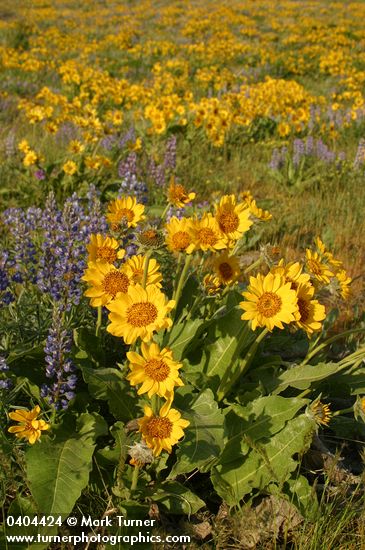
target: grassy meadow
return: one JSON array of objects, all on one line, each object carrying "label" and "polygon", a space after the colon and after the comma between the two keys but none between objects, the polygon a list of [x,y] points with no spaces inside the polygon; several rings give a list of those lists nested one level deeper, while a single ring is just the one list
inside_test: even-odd
[{"label": "grassy meadow", "polygon": [[[365,326],[365,183],[365,2],[270,0],[123,1],[119,0],[2,0],[0,4],[0,412],[2,431],[0,442],[0,548],[50,550],[130,548],[355,549],[364,548]],[[119,525],[115,517],[155,521],[147,537],[146,530]],[[110,523],[80,527],[80,517],[113,518]],[[11,536],[36,537],[40,533],[56,539],[16,541]],[[39,517],[60,518],[43,525]],[[82,533],[90,539],[73,539]]]}]

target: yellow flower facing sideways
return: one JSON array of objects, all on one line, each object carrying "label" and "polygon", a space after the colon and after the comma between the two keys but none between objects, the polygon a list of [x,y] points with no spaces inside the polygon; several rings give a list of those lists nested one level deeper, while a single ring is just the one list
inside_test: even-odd
[{"label": "yellow flower facing sideways", "polygon": [[137,203],[137,199],[134,197],[122,197],[111,202],[108,206],[108,211],[107,218],[112,228],[117,230],[120,226],[125,225],[129,228],[138,226],[136,225],[145,218],[144,213],[145,208],[143,204]]},{"label": "yellow flower facing sideways", "polygon": [[269,273],[265,276],[259,273],[257,277],[250,277],[250,284],[245,292],[243,292],[244,301],[239,304],[244,311],[240,319],[250,321],[252,330],[254,330],[258,327],[265,327],[271,331],[276,327],[283,329],[283,323],[289,324],[297,319],[298,313],[297,296],[295,290],[291,289],[291,282],[285,282],[285,279],[279,275]]},{"label": "yellow flower facing sideways", "polygon": [[109,317],[110,323],[106,329],[115,336],[123,338],[126,344],[132,344],[139,338],[146,343],[152,339],[153,333],[164,328],[170,328],[172,325],[172,320],[167,316],[175,305],[175,301],[167,298],[156,285],[148,285],[145,290],[141,285],[137,284],[133,286],[130,285],[126,294],[119,294],[115,300],[106,305],[110,312]]},{"label": "yellow flower facing sideways", "polygon": [[170,454],[172,450],[172,446],[176,444],[184,435],[184,429],[191,423],[182,418],[180,413],[175,409],[170,408],[169,402],[166,402],[160,410],[158,417],[154,415],[152,409],[148,406],[144,406],[144,417],[138,421],[139,425],[139,429],[147,446],[152,449],[154,456],[159,456],[164,449]]},{"label": "yellow flower facing sideways", "polygon": [[183,382],[179,377],[179,370],[183,365],[173,360],[172,350],[165,348],[161,350],[155,342],[148,343],[142,342],[141,347],[142,356],[134,351],[127,352],[127,358],[129,362],[129,367],[131,371],[128,375],[127,378],[133,386],[142,384],[138,391],[139,395],[147,392],[149,397],[156,394],[161,397],[165,397],[167,393],[172,392],[175,386],[184,386]]},{"label": "yellow flower facing sideways", "polygon": [[126,274],[124,267],[118,269],[112,264],[102,261],[98,261],[94,262],[89,262],[88,266],[82,279],[88,283],[89,287],[83,294],[90,299],[91,306],[96,307],[103,306],[115,299],[118,293],[126,293],[131,283],[130,277]]},{"label": "yellow flower facing sideways", "polygon": [[279,275],[284,277],[285,281],[291,283],[291,288],[296,289],[299,284],[308,283],[310,280],[310,275],[302,272],[304,267],[298,262],[291,262],[285,265],[283,259],[281,259],[278,264],[278,265],[273,267],[270,271],[275,275]]},{"label": "yellow flower facing sideways", "polygon": [[322,262],[322,259],[319,254],[315,250],[314,252],[309,249],[306,249],[306,267],[309,273],[319,282],[325,285],[329,283],[334,274],[325,263]]},{"label": "yellow flower facing sideways", "polygon": [[125,254],[125,249],[119,249],[119,245],[116,239],[108,236],[104,236],[100,234],[92,234],[90,237],[90,243],[86,246],[89,254],[88,260],[92,262],[99,261],[103,261],[111,264],[115,263],[117,259],[122,259]]},{"label": "yellow flower facing sideways", "polygon": [[19,425],[8,428],[8,431],[15,434],[18,439],[27,439],[30,444],[34,444],[41,436],[41,432],[49,429],[50,425],[43,420],[38,420],[37,418],[41,411],[40,407],[37,404],[31,411],[19,409],[9,413],[9,418],[19,423]]},{"label": "yellow flower facing sideways", "polygon": [[326,316],[324,305],[320,304],[318,300],[312,300],[315,289],[311,283],[305,282],[307,283],[300,283],[296,289],[299,314],[296,323],[299,328],[303,328],[309,337],[315,332],[321,330],[322,326],[322,322]]},{"label": "yellow flower facing sideways", "polygon": [[169,203],[178,208],[182,208],[195,199],[196,195],[194,192],[187,192],[184,186],[180,184],[176,184],[173,177],[171,179],[170,185],[168,189],[168,199]]}]

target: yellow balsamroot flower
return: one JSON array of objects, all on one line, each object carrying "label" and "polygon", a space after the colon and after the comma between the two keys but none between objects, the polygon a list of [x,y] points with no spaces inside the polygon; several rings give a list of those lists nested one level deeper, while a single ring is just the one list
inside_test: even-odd
[{"label": "yellow balsamroot flower", "polygon": [[144,406],[144,417],[138,421],[140,431],[148,447],[152,449],[154,456],[159,456],[162,450],[166,450],[170,454],[172,450],[172,446],[176,444],[184,435],[184,429],[191,423],[182,418],[180,413],[175,409],[170,409],[168,402],[161,408],[158,416],[154,416],[152,409],[148,406]]},{"label": "yellow balsamroot flower", "polygon": [[32,150],[28,150],[25,155],[23,160],[23,164],[26,168],[27,167],[34,165],[37,162],[38,158],[37,154],[33,151]]},{"label": "yellow balsamroot flower", "polygon": [[330,270],[326,264],[322,263],[322,260],[319,254],[315,250],[314,252],[309,249],[306,249],[306,267],[310,274],[314,276],[316,280],[324,284],[328,284],[330,282],[330,278],[334,276],[334,273]]},{"label": "yellow balsamroot flower", "polygon": [[214,261],[214,269],[215,273],[221,284],[226,285],[230,285],[236,282],[240,275],[240,268],[239,263],[237,257],[233,256],[229,256],[228,253],[224,253],[217,257]]},{"label": "yellow balsamroot flower", "polygon": [[34,444],[41,436],[41,432],[49,429],[50,425],[43,420],[38,420],[37,418],[41,411],[40,407],[37,404],[31,411],[19,409],[9,413],[9,417],[13,420],[20,423],[18,426],[12,426],[7,430],[11,433],[15,433],[17,438],[22,439],[22,438],[27,439],[30,444]]},{"label": "yellow balsamroot flower", "polygon": [[127,378],[133,386],[142,384],[137,393],[140,395],[147,392],[149,398],[153,395],[158,394],[161,398],[172,392],[175,386],[184,386],[183,382],[179,377],[179,370],[183,364],[174,361],[172,352],[168,347],[161,350],[157,344],[153,342],[149,343],[142,342],[141,348],[142,356],[133,351],[127,353],[127,358],[130,362],[129,367],[131,371],[128,375]]},{"label": "yellow balsamroot flower", "polygon": [[250,219],[250,211],[246,203],[236,203],[236,197],[233,195],[226,195],[221,198],[220,203],[216,207],[216,212],[215,216],[220,229],[229,240],[235,241],[241,238],[243,234],[250,228],[253,223]]},{"label": "yellow balsamroot flower", "polygon": [[312,300],[315,289],[310,283],[302,283],[296,288],[298,309],[299,310],[296,322],[297,326],[302,329],[310,336],[315,332],[321,330],[322,326],[321,321],[325,320],[326,314],[324,305],[320,304],[318,300]]},{"label": "yellow balsamroot flower", "polygon": [[25,154],[29,152],[30,151],[30,147],[28,141],[24,139],[20,141],[18,145],[18,150],[24,153]]},{"label": "yellow balsamroot flower", "polygon": [[185,218],[179,219],[176,217],[172,217],[169,222],[165,224],[165,230],[167,231],[166,244],[168,249],[173,252],[185,252],[189,254],[194,250],[193,235],[193,220],[190,218]]},{"label": "yellow balsamroot flower", "polygon": [[277,131],[280,137],[285,137],[290,134],[291,129],[289,124],[285,122],[280,122],[277,127]]},{"label": "yellow balsamroot flower", "polygon": [[86,297],[91,298],[90,302],[91,306],[96,307],[102,306],[107,304],[111,301],[115,299],[118,293],[127,293],[131,280],[125,272],[123,268],[118,269],[112,264],[101,261],[96,262],[89,262],[88,266],[82,279],[88,283],[90,287],[83,293]]},{"label": "yellow balsamroot flower", "polygon": [[145,209],[144,205],[137,203],[136,197],[122,197],[111,202],[108,206],[109,213],[107,214],[107,218],[113,229],[117,229],[121,224],[126,224],[128,228],[137,226],[138,222],[142,221],[145,217],[143,214]]},{"label": "yellow balsamroot flower", "polygon": [[221,289],[221,282],[219,278],[214,275],[208,274],[206,275],[205,275],[203,279],[203,283],[205,291],[208,295],[214,295],[218,293]]},{"label": "yellow balsamroot flower", "polygon": [[221,231],[217,221],[210,213],[205,213],[200,220],[194,220],[192,230],[193,240],[195,248],[204,251],[210,250],[212,251],[221,250],[226,248],[225,236]]},{"label": "yellow balsamroot flower", "polygon": [[252,216],[258,220],[264,221],[268,221],[272,219],[272,215],[269,211],[261,209],[256,204],[256,202],[253,198],[250,202],[246,201],[248,205],[248,207]]},{"label": "yellow balsamroot flower", "polygon": [[70,160],[63,164],[62,168],[65,174],[69,175],[71,176],[77,172],[77,166],[75,162]]},{"label": "yellow balsamroot flower", "polygon": [[85,149],[85,145],[83,145],[80,141],[76,140],[71,140],[68,146],[68,150],[72,153],[77,154],[82,153]]},{"label": "yellow balsamroot flower", "polygon": [[92,234],[90,237],[90,243],[86,246],[89,254],[88,261],[94,262],[100,260],[112,264],[118,259],[122,259],[125,254],[125,250],[123,249],[118,250],[119,246],[118,242],[114,238],[106,236],[106,237],[100,234]]},{"label": "yellow balsamroot flower", "polygon": [[188,193],[183,185],[175,183],[173,176],[171,179],[170,185],[168,189],[168,199],[169,203],[176,207],[181,208],[185,207],[185,205],[194,200],[197,195],[193,192]]},{"label": "yellow balsamroot flower", "polygon": [[254,331],[258,327],[265,327],[271,332],[275,326],[283,330],[283,323],[290,323],[296,320],[298,313],[297,298],[295,290],[291,289],[291,282],[285,282],[285,279],[279,275],[269,273],[265,276],[259,273],[257,277],[250,277],[250,284],[247,289],[243,294],[245,301],[239,303],[244,312],[240,319],[251,321],[251,326]]},{"label": "yellow balsamroot flower", "polygon": [[291,282],[291,288],[296,289],[299,284],[308,283],[310,280],[310,275],[306,273],[302,273],[304,267],[298,262],[291,262],[285,265],[283,259],[281,259],[278,264],[278,265],[273,267],[270,271],[275,275],[283,276],[286,282]]},{"label": "yellow balsamroot flower", "polygon": [[316,247],[318,252],[321,257],[322,255],[326,262],[328,262],[335,272],[343,267],[343,264],[341,260],[339,260],[335,259],[332,253],[326,250],[325,244],[321,241],[320,237],[316,237],[315,242]]},{"label": "yellow balsamroot flower", "polygon": [[[146,257],[142,255],[135,255],[130,258],[124,263],[124,268],[126,273],[133,282],[134,283],[142,284],[145,265],[146,263]],[[148,268],[146,282],[146,286],[151,284],[155,284],[156,286],[161,287],[162,275],[159,269],[159,265],[155,259],[150,258],[148,264]]]},{"label": "yellow balsamroot flower", "polygon": [[347,274],[345,270],[342,269],[336,273],[336,278],[339,284],[341,297],[345,300],[349,298],[351,290],[349,286],[351,284],[352,280]]},{"label": "yellow balsamroot flower", "polygon": [[316,400],[311,403],[307,409],[310,415],[314,418],[315,422],[319,425],[328,426],[329,423],[332,416],[332,413],[328,404],[322,403],[318,397]]},{"label": "yellow balsamroot flower", "polygon": [[129,286],[127,294],[119,294],[115,300],[106,306],[111,312],[109,315],[110,324],[107,328],[108,332],[118,337],[122,337],[127,344],[132,344],[139,338],[145,342],[151,341],[153,333],[164,328],[168,328],[172,326],[172,320],[167,317],[168,313],[175,307],[175,300],[169,300],[160,290],[156,285],[148,285],[145,290],[141,285],[137,284],[134,286]]}]

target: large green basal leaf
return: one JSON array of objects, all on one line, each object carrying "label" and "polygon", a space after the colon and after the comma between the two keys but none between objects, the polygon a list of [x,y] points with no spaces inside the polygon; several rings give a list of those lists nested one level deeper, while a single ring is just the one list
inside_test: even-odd
[{"label": "large green basal leaf", "polygon": [[188,320],[175,324],[168,334],[168,340],[166,344],[172,351],[175,360],[180,361],[183,357],[185,353],[194,343],[198,341],[200,335],[209,322],[202,319],[195,319],[193,320]]},{"label": "large green basal leaf", "polygon": [[241,320],[242,311],[238,308],[234,308],[229,313],[218,320],[214,328],[214,341],[204,347],[199,369],[210,379],[209,387],[216,391],[225,376],[228,369],[233,369],[239,358],[241,352],[247,344],[247,338],[244,337],[244,333],[247,332],[247,324]]},{"label": "large green basal leaf", "polygon": [[59,515],[66,517],[71,511],[75,503],[88,483],[90,472],[92,468],[92,458],[95,446],[96,437],[106,432],[102,429],[101,417],[95,413],[92,415],[84,414],[79,420],[77,429],[71,416],[67,415],[62,426],[54,430],[53,437],[43,436],[42,441],[28,449],[25,455],[27,476],[32,496],[36,502],[38,514]]},{"label": "large green basal leaf", "polygon": [[201,471],[206,471],[217,458],[222,450],[224,445],[223,437],[224,433],[223,422],[224,424],[224,417],[215,400],[212,391],[208,389],[201,393],[192,406],[190,411],[186,413],[182,412],[182,416],[190,421],[190,425],[185,430],[185,438],[179,443],[176,455],[177,459],[169,477],[172,478],[179,474],[189,472],[198,467]]},{"label": "large green basal leaf", "polygon": [[238,458],[231,462],[214,466],[212,472],[212,482],[218,494],[230,505],[237,505],[242,498],[256,488],[261,490],[274,481],[280,484],[285,482],[298,465],[297,461],[292,458],[294,454],[301,453],[307,449],[311,441],[315,428],[314,421],[304,414],[288,422],[282,430],[276,434],[266,443],[257,442],[255,449],[251,450],[247,456]]},{"label": "large green basal leaf", "polygon": [[309,400],[298,398],[286,398],[279,396],[265,396],[267,397],[257,398],[246,406],[237,405],[233,405],[226,411],[225,426],[226,443],[222,454],[220,458],[220,464],[226,464],[235,460],[239,455],[247,453],[251,443],[263,439],[267,439],[271,437],[282,429],[287,421],[293,418],[299,410],[307,404]]}]

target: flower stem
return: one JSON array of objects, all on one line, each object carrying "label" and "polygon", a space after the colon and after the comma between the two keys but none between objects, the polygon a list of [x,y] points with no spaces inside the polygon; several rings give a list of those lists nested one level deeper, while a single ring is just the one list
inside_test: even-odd
[{"label": "flower stem", "polygon": [[147,280],[149,263],[151,252],[152,251],[147,251],[145,255],[145,261],[143,274],[142,283],[142,287],[145,288],[146,288],[146,284]]},{"label": "flower stem", "polygon": [[131,492],[135,491],[135,490],[137,487],[139,471],[139,466],[135,465],[134,468],[132,477]]},{"label": "flower stem", "polygon": [[350,407],[336,411],[332,413],[332,417],[333,417],[345,414],[352,412],[354,411],[353,407]]},{"label": "flower stem", "polygon": [[163,222],[166,215],[168,211],[168,210],[170,207],[171,206],[169,202],[168,202],[166,206],[161,215],[161,216],[158,226],[160,227]]},{"label": "flower stem", "polygon": [[257,259],[257,260],[247,267],[243,272],[245,274],[249,273],[250,272],[261,264],[263,260],[261,256]]},{"label": "flower stem", "polygon": [[182,291],[184,285],[186,281],[186,276],[188,272],[192,257],[191,255],[187,255],[185,259],[185,263],[181,274],[178,283],[177,287],[172,299],[176,301],[175,308],[175,312],[174,317],[176,314],[178,304]]},{"label": "flower stem", "polygon": [[336,341],[337,340],[349,335],[360,332],[364,332],[364,328],[360,328],[356,329],[352,329],[336,335],[326,340],[319,345],[315,347],[314,348],[305,358],[301,364],[301,366],[303,366],[309,362],[317,353],[330,344]]},{"label": "flower stem", "polygon": [[97,322],[96,325],[95,335],[98,336],[99,336],[100,329],[102,321],[102,306],[98,306]]}]

